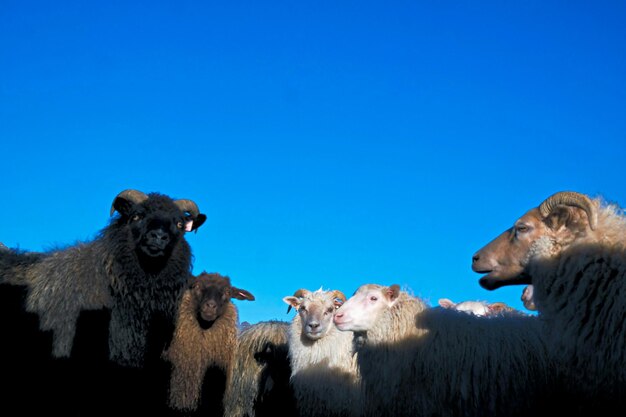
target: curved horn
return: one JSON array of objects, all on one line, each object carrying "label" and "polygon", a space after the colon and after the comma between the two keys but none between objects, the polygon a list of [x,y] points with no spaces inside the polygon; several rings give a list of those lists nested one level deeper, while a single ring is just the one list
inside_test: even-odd
[{"label": "curved horn", "polygon": [[191,200],[185,199],[179,199],[174,201],[174,202],[181,211],[190,213],[191,217],[196,218],[200,213],[199,209],[195,202]]},{"label": "curved horn", "polygon": [[583,194],[575,192],[565,191],[558,192],[547,198],[539,207],[539,211],[544,218],[548,216],[556,206],[560,205],[573,206],[582,209],[586,212],[588,218],[590,229],[595,230],[597,223],[597,212],[595,207],[590,198]]},{"label": "curved horn", "polygon": [[113,201],[110,211],[110,216],[112,216],[116,210],[115,203],[119,197],[120,198],[130,201],[136,204],[138,204],[148,199],[148,195],[140,191],[132,189],[128,189],[121,192],[117,195]]},{"label": "curved horn", "polygon": [[301,298],[309,294],[310,292],[309,290],[303,289],[298,289],[294,294],[295,297]]},{"label": "curved horn", "polygon": [[[301,298],[309,294],[311,292],[305,289],[298,289],[293,295],[294,297]],[[288,314],[293,306],[289,305],[287,311]]]},{"label": "curved horn", "polygon": [[334,290],[333,294],[333,298],[342,300],[342,302],[344,302],[346,301],[346,297],[342,292],[338,290]]}]

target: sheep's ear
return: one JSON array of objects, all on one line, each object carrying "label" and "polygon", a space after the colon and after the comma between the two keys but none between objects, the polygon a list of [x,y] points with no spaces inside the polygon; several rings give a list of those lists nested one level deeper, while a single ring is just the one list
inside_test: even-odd
[{"label": "sheep's ear", "polygon": [[455,303],[450,300],[446,298],[442,298],[438,300],[438,303],[441,307],[446,308],[453,308],[455,305]]},{"label": "sheep's ear", "polygon": [[585,211],[577,207],[563,206],[556,206],[544,221],[548,227],[555,231],[557,231],[563,227],[573,233],[585,231],[589,225],[589,221]]},{"label": "sheep's ear", "polygon": [[386,289],[385,294],[387,297],[389,302],[393,303],[397,300],[400,294],[400,288],[398,284],[394,284],[392,285]]},{"label": "sheep's ear", "polygon": [[283,298],[283,301],[289,306],[287,312],[288,313],[290,312],[291,308],[293,308],[297,311],[300,305],[300,300],[298,297],[292,296],[287,296]]},{"label": "sheep's ear", "polygon": [[207,218],[206,214],[199,213],[195,219],[189,220],[186,223],[186,231],[192,231],[197,232],[197,229],[204,224]]},{"label": "sheep's ear", "polygon": [[235,287],[231,287],[231,298],[234,298],[240,300],[245,300],[254,301],[255,299],[254,295],[248,291],[243,289],[240,289]]}]

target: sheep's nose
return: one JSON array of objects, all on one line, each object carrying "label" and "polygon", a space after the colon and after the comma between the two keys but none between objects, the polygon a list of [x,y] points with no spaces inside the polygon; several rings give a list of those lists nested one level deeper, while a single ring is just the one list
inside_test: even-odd
[{"label": "sheep's nose", "polygon": [[152,230],[149,234],[149,236],[153,239],[163,241],[167,241],[169,240],[169,236],[166,232],[161,229],[156,229],[158,230]]},{"label": "sheep's nose", "polygon": [[169,242],[170,238],[168,233],[161,229],[156,229],[150,231],[147,236],[148,236],[148,242],[153,245],[162,249],[166,247]]},{"label": "sheep's nose", "polygon": [[314,330],[318,328],[320,324],[317,322],[311,322],[307,325],[313,330]]},{"label": "sheep's nose", "polygon": [[342,313],[335,313],[334,318],[336,319],[340,319],[342,318],[344,314]]},{"label": "sheep's nose", "polygon": [[475,263],[479,261],[480,257],[479,253],[475,253],[472,258],[472,263]]}]

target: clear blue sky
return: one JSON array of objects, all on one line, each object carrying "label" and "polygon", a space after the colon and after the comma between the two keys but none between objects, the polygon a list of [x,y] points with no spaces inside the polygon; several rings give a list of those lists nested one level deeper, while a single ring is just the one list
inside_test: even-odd
[{"label": "clear blue sky", "polygon": [[481,288],[470,266],[473,253],[556,190],[576,190],[626,205],[626,3],[621,1],[438,1],[227,1],[55,1],[3,0],[0,4],[0,240],[9,246],[37,251],[90,239],[109,222],[109,205],[120,190],[131,188],[195,200],[209,219],[197,234],[186,235],[194,253],[194,272],[220,272],[257,296],[254,302],[236,301],[241,321],[292,320],[281,298],[300,288],[334,288],[351,295],[362,283],[401,284],[435,305],[438,299],[504,301],[521,310],[521,286],[489,292]]}]

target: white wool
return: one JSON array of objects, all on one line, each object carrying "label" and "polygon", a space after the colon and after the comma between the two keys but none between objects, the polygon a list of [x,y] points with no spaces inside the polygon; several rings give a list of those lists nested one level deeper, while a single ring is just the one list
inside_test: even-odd
[{"label": "white wool", "polygon": [[401,292],[398,301],[377,318],[373,328],[368,330],[365,342],[357,353],[364,390],[367,416],[498,416],[525,415],[532,406],[537,406],[547,379],[547,367],[545,349],[538,335],[538,320],[533,317],[500,316],[487,319],[444,309],[430,308],[420,299]]},{"label": "white wool", "polygon": [[[353,332],[343,332],[338,330],[331,321],[327,334],[319,339],[311,340],[303,333],[300,315],[296,315],[293,320],[289,332],[289,356],[292,369],[291,381],[299,411],[301,416],[307,416],[360,415],[360,388],[356,357],[353,353]],[[305,296],[312,302],[322,305],[333,305],[334,296],[332,291],[324,291],[320,289]]]}]

